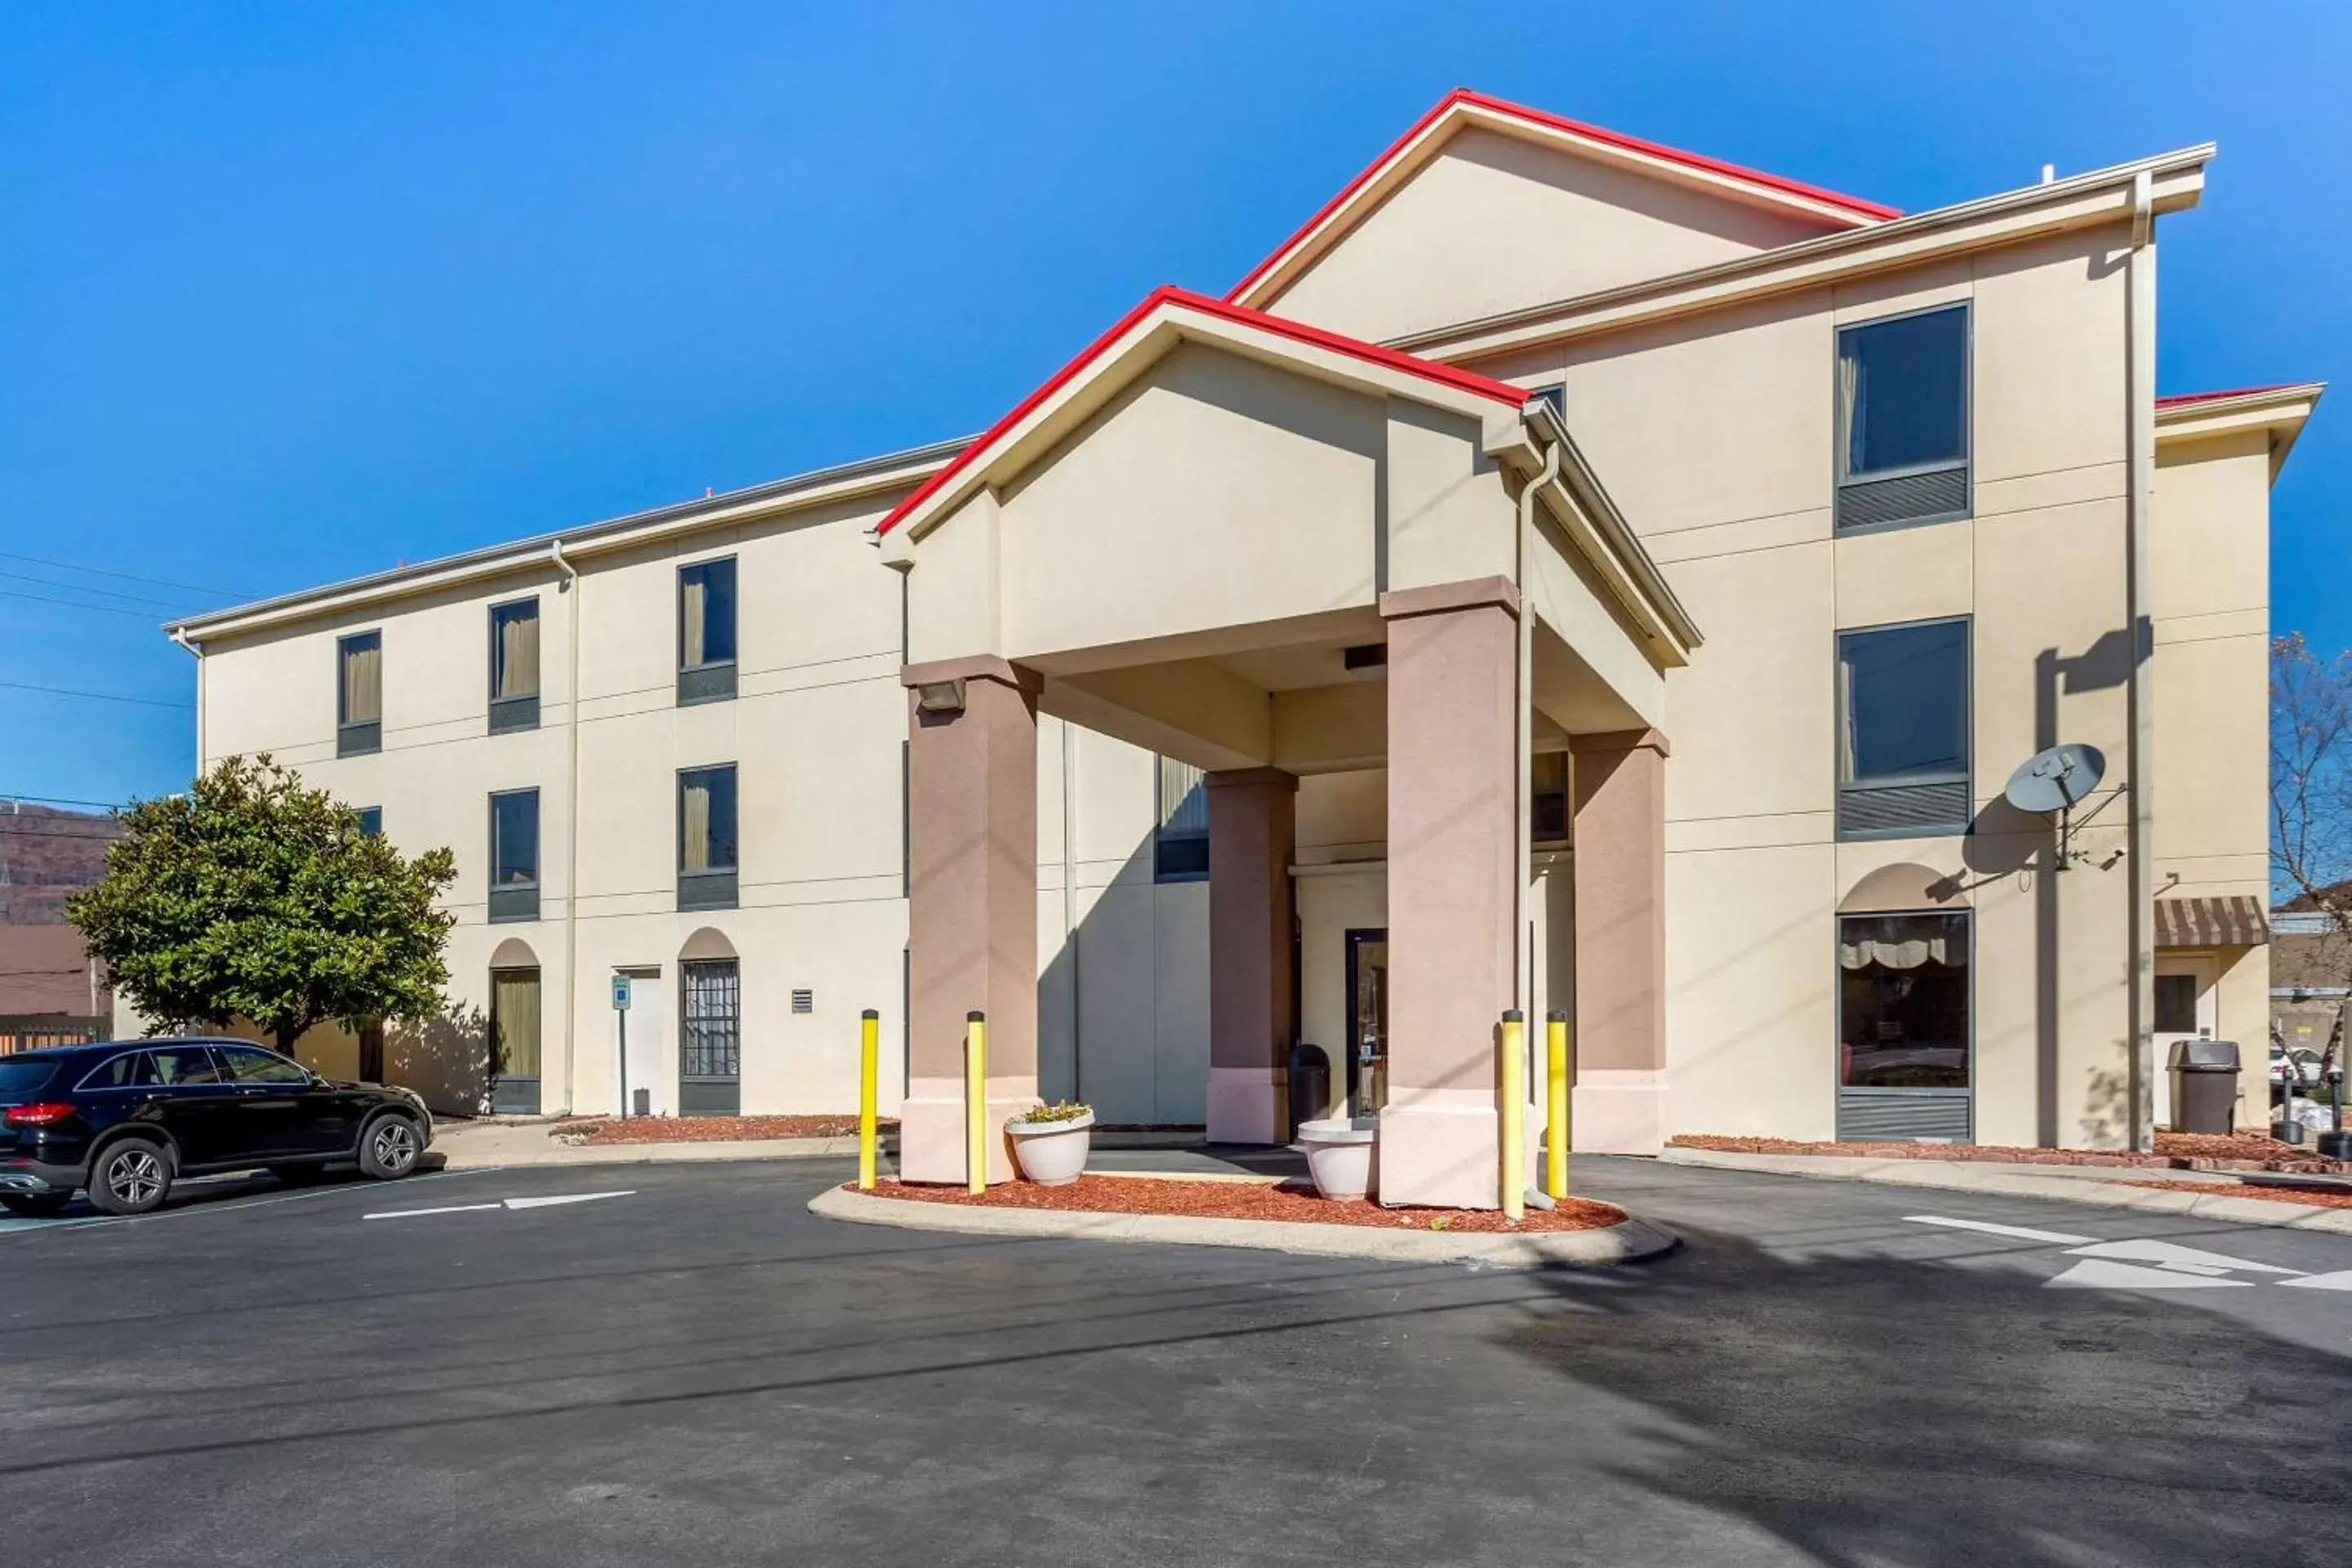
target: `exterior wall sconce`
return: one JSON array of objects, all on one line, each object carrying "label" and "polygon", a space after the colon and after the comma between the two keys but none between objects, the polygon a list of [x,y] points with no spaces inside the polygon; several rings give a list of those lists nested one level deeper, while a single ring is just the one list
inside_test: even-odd
[{"label": "exterior wall sconce", "polygon": [[918,708],[920,711],[940,713],[962,711],[965,707],[964,680],[959,679],[919,683],[916,689]]}]

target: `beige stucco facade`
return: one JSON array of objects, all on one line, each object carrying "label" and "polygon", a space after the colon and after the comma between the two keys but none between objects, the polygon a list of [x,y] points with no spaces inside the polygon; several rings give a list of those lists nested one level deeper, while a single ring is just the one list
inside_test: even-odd
[{"label": "beige stucco facade", "polygon": [[[1384,940],[1383,1181],[1396,1201],[1495,1202],[1492,1025],[1507,1006],[1568,1013],[1578,1042],[1577,1147],[1643,1151],[1681,1131],[1829,1138],[1841,1129],[1840,914],[1967,910],[1967,1134],[1983,1142],[2117,1144],[2163,1110],[2150,1065],[2153,975],[2194,973],[2217,1033],[2249,1042],[2245,1120],[2257,1120],[2268,963],[2260,944],[2158,949],[2153,900],[2263,897],[2268,490],[2317,386],[2156,402],[2151,374],[2156,220],[2195,203],[2207,149],[1912,216],[1457,94],[1223,301],[1163,289],[984,437],[209,617],[184,629],[198,650],[203,759],[267,750],[355,805],[378,806],[395,843],[457,849],[450,1021],[388,1038],[385,1068],[453,1108],[480,1100],[491,969],[535,966],[542,983],[541,1108],[604,1113],[621,1107],[612,975],[650,986],[651,1109],[676,1110],[680,963],[732,958],[740,977],[740,1104],[746,1112],[837,1110],[855,1103],[858,1010],[882,1014],[886,1110],[904,1104],[910,1174],[960,1173],[961,1019],[990,1012],[992,1105],[1078,1094],[1108,1121],[1200,1124],[1234,1138],[1286,1137],[1290,1047],[1329,1053],[1337,1111],[1361,1017],[1358,948]],[[1841,633],[1946,620],[1966,623],[1967,830],[1865,837],[1840,831]],[[1958,516],[1898,527],[1840,527],[1840,331],[1956,305],[1966,309],[1966,500]],[[679,910],[679,771],[734,765],[741,843],[734,908]],[[735,559],[734,698],[680,704],[680,567]],[[2003,802],[2011,769],[2061,741],[2096,746],[2108,763],[2058,873],[2051,824]],[[489,607],[535,595],[541,605],[539,727],[491,734],[486,721]],[[539,919],[489,919],[488,798],[540,790]],[[1213,881],[1157,865],[1163,756],[1206,773]],[[382,750],[337,756],[336,639],[382,634]],[[1530,849],[1530,757],[1560,758],[1562,831]],[[305,1048],[341,1068],[354,1047],[324,1033]]]}]

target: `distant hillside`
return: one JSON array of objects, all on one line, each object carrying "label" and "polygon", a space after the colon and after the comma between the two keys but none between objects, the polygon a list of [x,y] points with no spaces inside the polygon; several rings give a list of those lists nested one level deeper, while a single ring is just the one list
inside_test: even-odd
[{"label": "distant hillside", "polygon": [[95,884],[103,876],[106,848],[121,831],[112,817],[0,801],[0,924],[61,924],[64,900],[71,891]]}]

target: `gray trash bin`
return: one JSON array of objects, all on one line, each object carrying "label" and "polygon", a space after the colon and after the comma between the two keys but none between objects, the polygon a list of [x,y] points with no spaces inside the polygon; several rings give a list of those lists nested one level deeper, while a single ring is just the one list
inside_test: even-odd
[{"label": "gray trash bin", "polygon": [[2169,1065],[2174,1131],[2189,1133],[2226,1135],[2232,1131],[2240,1068],[2238,1042],[2206,1038],[2177,1040],[2171,1047]]},{"label": "gray trash bin", "polygon": [[1294,1047],[1290,1054],[1288,1079],[1291,1136],[1300,1121],[1326,1117],[1329,1109],[1330,1068],[1328,1055],[1318,1046],[1303,1043]]}]

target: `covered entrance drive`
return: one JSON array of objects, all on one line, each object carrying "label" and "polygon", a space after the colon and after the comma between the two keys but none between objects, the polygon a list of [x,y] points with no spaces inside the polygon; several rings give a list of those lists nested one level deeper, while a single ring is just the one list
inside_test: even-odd
[{"label": "covered entrance drive", "polygon": [[[961,1046],[968,1012],[988,1015],[990,1119],[997,1122],[1035,1097],[1038,979],[1037,715],[1045,712],[1207,770],[1210,824],[1210,1135],[1221,1141],[1285,1140],[1295,952],[1324,949],[1293,942],[1299,781],[1342,773],[1376,776],[1385,810],[1384,917],[1349,924],[1382,931],[1380,1192],[1387,1202],[1490,1207],[1498,1201],[1495,1029],[1505,1009],[1568,1006],[1575,1019],[1580,1147],[1654,1149],[1663,1125],[1663,841],[1666,670],[1685,662],[1698,637],[1548,406],[1507,384],[1175,290],[1160,290],[1058,374],[883,523],[884,558],[908,574],[911,904],[911,1076],[901,1123],[901,1169],[911,1181],[963,1179]],[[1557,787],[1540,872],[1535,858],[1537,755]],[[1012,1175],[1001,1137],[992,1141],[992,1180]]]}]

